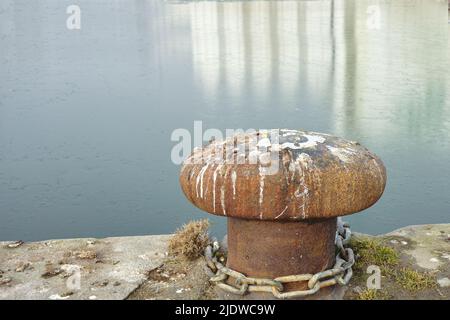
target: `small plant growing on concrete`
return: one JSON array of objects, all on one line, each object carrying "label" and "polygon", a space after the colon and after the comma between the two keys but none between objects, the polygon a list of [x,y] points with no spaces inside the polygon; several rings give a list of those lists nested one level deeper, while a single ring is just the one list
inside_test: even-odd
[{"label": "small plant growing on concrete", "polygon": [[208,234],[209,223],[208,219],[201,220],[191,221],[178,229],[174,235],[170,240],[169,245],[169,254],[173,256],[184,258],[190,260],[194,260],[202,255],[205,248],[210,242]]}]

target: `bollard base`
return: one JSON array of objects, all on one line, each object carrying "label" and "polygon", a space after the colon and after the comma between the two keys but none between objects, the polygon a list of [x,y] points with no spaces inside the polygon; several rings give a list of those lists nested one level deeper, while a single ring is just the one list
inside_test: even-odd
[{"label": "bollard base", "polygon": [[[301,274],[313,274],[328,269],[335,264],[335,250],[336,218],[302,221],[304,222],[249,220],[229,217],[228,222],[228,245],[227,266],[250,277],[273,279],[282,276]],[[285,283],[284,291],[307,290],[307,282],[297,282],[295,283]]]}]

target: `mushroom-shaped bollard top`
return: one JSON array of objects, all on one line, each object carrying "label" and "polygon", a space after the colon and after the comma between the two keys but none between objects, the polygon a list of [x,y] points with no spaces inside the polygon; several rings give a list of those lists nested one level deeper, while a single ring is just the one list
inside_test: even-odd
[{"label": "mushroom-shaped bollard top", "polygon": [[206,146],[195,150],[184,162],[181,170],[180,181],[183,191],[188,199],[199,208],[212,214],[238,218],[289,221],[336,217],[358,212],[373,205],[382,195],[386,182],[386,170],[381,160],[360,144],[330,135],[321,133],[283,129],[275,129],[237,134],[222,141],[213,141]]}]

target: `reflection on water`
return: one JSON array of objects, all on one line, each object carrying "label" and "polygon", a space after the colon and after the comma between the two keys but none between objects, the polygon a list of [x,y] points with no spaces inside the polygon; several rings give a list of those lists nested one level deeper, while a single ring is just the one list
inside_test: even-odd
[{"label": "reflection on water", "polygon": [[[450,200],[447,189],[450,178],[450,88],[448,80],[448,35],[446,1],[365,1],[242,1],[219,2],[208,1],[175,3],[159,1],[79,1],[82,12],[82,30],[74,32],[65,28],[65,5],[51,1],[6,0],[0,7],[0,239],[29,239],[159,233],[170,232],[183,221],[205,216],[186,201],[178,186],[178,167],[170,163],[171,131],[177,128],[193,129],[193,120],[203,120],[204,128],[301,128],[331,133],[359,141],[381,156],[388,168],[388,183],[385,195],[375,206],[349,219],[358,231],[375,233],[388,231],[407,224],[449,222]],[[226,231],[223,219],[213,217],[217,234]]]}]

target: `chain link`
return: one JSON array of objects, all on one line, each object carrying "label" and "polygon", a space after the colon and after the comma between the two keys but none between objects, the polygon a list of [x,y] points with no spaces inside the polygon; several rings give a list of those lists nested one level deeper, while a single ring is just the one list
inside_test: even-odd
[{"label": "chain link", "polygon": [[[266,292],[271,293],[277,298],[282,299],[304,297],[317,293],[320,289],[338,284],[343,286],[348,284],[353,274],[352,267],[355,261],[353,250],[347,247],[351,237],[351,231],[349,225],[338,218],[335,244],[337,252],[335,265],[330,269],[313,274],[301,274],[278,277],[274,279],[258,278],[249,277],[225,266],[223,257],[217,257],[220,250],[218,241],[216,240],[206,247],[204,254],[206,261],[206,266],[205,270],[210,278],[210,281],[215,283],[220,288],[230,293],[240,295],[244,295],[250,292]],[[284,292],[284,284],[296,282],[307,282],[308,289]],[[230,276],[234,280],[234,284],[230,284],[226,283]]]}]

